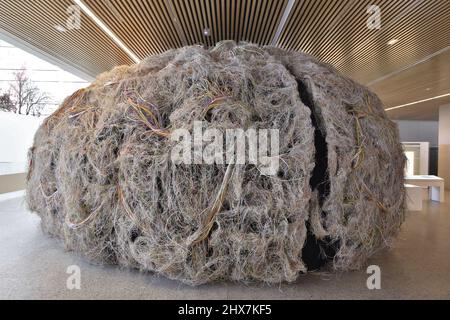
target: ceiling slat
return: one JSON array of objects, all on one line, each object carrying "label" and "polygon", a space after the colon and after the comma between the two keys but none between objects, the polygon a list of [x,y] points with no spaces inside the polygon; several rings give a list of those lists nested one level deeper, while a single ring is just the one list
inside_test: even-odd
[{"label": "ceiling slat", "polygon": [[[14,1],[10,0],[1,0],[0,5],[0,28],[14,36],[23,40],[42,51],[93,76],[110,69],[117,65],[132,63],[131,59],[85,15],[81,13],[81,28],[62,32],[57,30],[57,26],[63,31],[68,18],[67,8],[75,3],[69,0],[54,1],[44,0],[37,1],[31,0]],[[110,54],[105,56],[105,50]]]}]

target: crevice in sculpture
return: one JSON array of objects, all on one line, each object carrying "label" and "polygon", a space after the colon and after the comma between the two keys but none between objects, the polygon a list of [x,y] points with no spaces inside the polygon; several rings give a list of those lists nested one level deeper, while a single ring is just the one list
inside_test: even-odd
[{"label": "crevice in sculpture", "polygon": [[[307,84],[298,79],[297,80],[301,101],[311,110],[311,122],[314,129],[315,164],[310,181],[310,186],[315,198],[313,201],[317,201],[320,209],[321,218],[324,219],[327,213],[322,210],[323,203],[330,192],[330,184],[328,168],[328,146],[326,140],[326,132],[320,124],[321,119],[315,108],[312,96]],[[332,242],[329,235],[322,239],[317,239],[312,229],[309,221],[307,221],[307,236],[305,244],[302,251],[302,257],[309,271],[310,270],[318,270],[325,266],[330,261],[335,257],[337,244]]]}]

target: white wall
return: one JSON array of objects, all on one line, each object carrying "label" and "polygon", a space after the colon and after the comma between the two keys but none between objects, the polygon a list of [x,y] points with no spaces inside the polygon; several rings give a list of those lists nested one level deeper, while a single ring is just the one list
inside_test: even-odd
[{"label": "white wall", "polygon": [[35,133],[44,119],[43,117],[39,118],[0,111],[0,163],[27,163],[27,155],[28,149],[32,146]]},{"label": "white wall", "polygon": [[400,137],[401,142],[429,142],[431,147],[437,147],[439,144],[438,140],[439,132],[439,121],[414,121],[400,120],[395,122],[399,125]]}]

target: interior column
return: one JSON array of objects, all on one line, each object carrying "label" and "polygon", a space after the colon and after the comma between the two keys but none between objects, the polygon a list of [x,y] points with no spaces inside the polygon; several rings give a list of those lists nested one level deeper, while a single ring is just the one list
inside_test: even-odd
[{"label": "interior column", "polygon": [[439,146],[438,175],[445,180],[445,186],[446,190],[450,190],[450,104],[441,106],[439,110]]}]

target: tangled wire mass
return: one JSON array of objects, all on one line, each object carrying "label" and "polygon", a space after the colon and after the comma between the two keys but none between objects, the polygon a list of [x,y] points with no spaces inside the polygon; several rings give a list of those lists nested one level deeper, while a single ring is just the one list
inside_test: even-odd
[{"label": "tangled wire mass", "polygon": [[[398,231],[404,218],[403,154],[395,124],[388,119],[378,98],[366,88],[341,75],[331,67],[305,54],[249,44],[225,41],[210,49],[194,46],[169,51],[161,55],[149,57],[138,65],[120,67],[99,76],[92,85],[73,94],[39,128],[31,151],[27,188],[27,201],[31,210],[40,214],[44,231],[63,240],[66,248],[79,253],[96,263],[111,264],[151,271],[194,285],[221,280],[279,282],[296,280],[299,274],[325,267],[337,270],[359,269],[378,250],[389,244]],[[235,128],[278,129],[280,133],[279,168],[275,176],[262,175],[257,165],[197,164],[173,164],[170,155],[175,143],[169,136],[176,129],[193,130],[194,121],[203,121],[205,128],[224,130]]]}]

